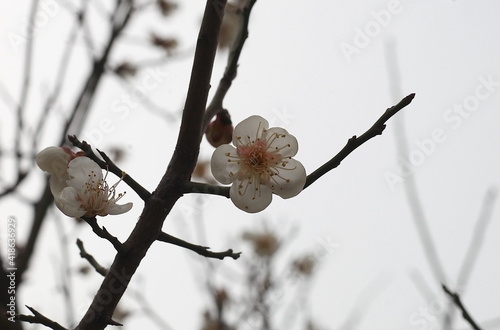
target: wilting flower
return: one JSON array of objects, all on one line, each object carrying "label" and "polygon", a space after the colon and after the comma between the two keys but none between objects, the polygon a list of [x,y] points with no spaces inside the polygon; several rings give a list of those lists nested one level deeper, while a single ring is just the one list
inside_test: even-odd
[{"label": "wilting flower", "polygon": [[232,140],[234,147],[228,144],[221,145],[213,153],[211,163],[212,173],[217,180],[224,184],[232,183],[230,190],[230,198],[237,207],[247,212],[253,213],[261,211],[271,203],[273,193],[285,198],[292,198],[302,191],[306,180],[306,172],[301,163],[293,159],[298,150],[298,144],[296,138],[288,133],[285,129],[276,127],[268,128],[269,124],[265,119],[259,116],[251,116],[240,123],[235,127]]},{"label": "wilting flower", "polygon": [[105,216],[109,214],[115,215],[127,212],[132,208],[132,203],[128,203],[123,205],[117,205],[116,202],[122,198],[124,194],[120,193],[116,194],[115,188],[121,180],[111,186],[108,185],[99,165],[92,160],[79,154],[72,153],[68,148],[48,147],[39,153],[36,158],[36,163],[42,170],[47,172],[51,175],[50,184],[50,188],[54,198],[56,206],[67,216],[78,218],[83,216],[92,217],[97,215],[101,216]]}]

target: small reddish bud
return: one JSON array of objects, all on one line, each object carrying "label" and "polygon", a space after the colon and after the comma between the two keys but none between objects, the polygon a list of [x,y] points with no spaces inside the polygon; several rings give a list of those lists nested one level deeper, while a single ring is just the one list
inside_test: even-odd
[{"label": "small reddish bud", "polygon": [[225,144],[229,144],[232,140],[233,130],[232,122],[229,114],[227,110],[224,110],[217,114],[216,119],[209,124],[206,131],[206,137],[208,141],[212,146],[216,148],[221,145]]}]

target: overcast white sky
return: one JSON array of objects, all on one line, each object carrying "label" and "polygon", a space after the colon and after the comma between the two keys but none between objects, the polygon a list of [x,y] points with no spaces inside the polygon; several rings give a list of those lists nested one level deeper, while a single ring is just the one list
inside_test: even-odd
[{"label": "overcast white sky", "polygon": [[[387,61],[388,43],[395,45],[401,76],[400,97],[416,92],[414,103],[389,122],[384,134],[363,145],[332,171],[291,201],[275,198],[270,207],[258,215],[243,214],[224,198],[213,196],[203,197],[204,217],[193,220],[192,196],[181,199],[163,228],[167,231],[196,241],[196,221],[203,221],[209,246],[216,250],[245,248],[236,240],[242,229],[260,227],[264,222],[285,236],[295,227],[299,233],[287,244],[286,256],[316,250],[321,265],[314,279],[309,307],[316,321],[326,329],[352,329],[341,326],[358,303],[361,308],[357,329],[438,329],[445,299],[426,259],[403,191],[409,177],[414,178],[448,283],[453,289],[487,190],[499,186],[500,60],[500,4],[496,1],[437,0],[337,1],[258,0],[250,23],[250,36],[243,53],[237,78],[224,102],[236,123],[255,113],[296,135],[300,148],[297,157],[310,173],[338,152],[350,136],[362,134],[395,100],[391,95]],[[121,166],[149,189],[154,189],[172,153],[178,122],[168,124],[144,109],[142,103],[123,117],[116,110],[117,99],[127,93],[114,78],[105,78],[95,101],[94,111],[84,131],[87,135],[109,118],[116,127],[100,141],[99,150],[121,144],[129,154]],[[147,256],[132,283],[132,288],[141,288],[175,329],[196,329],[200,327],[202,306],[206,303],[199,276],[191,274],[202,269],[198,258],[177,248],[156,244]],[[500,317],[499,206],[495,206],[479,258],[462,299],[479,322]],[[61,258],[56,228],[60,223],[53,221],[46,224],[21,301],[63,322],[61,295],[55,295],[57,271],[52,270]],[[137,20],[126,33],[129,45],[119,48],[112,58],[137,60],[148,54],[134,39],[159,28],[180,38],[180,49],[189,50],[194,45],[204,1],[185,0],[168,24],[159,24],[160,17],[153,13]],[[45,92],[51,84],[72,19],[63,8],[37,30],[32,97],[28,110],[37,115]],[[8,36],[19,34],[28,17],[27,4],[7,4],[0,15],[1,82],[15,97],[19,95],[23,48],[15,48]],[[173,63],[151,68],[165,76],[156,89],[147,92],[149,97],[176,115],[184,102],[192,58],[191,54]],[[78,237],[85,241],[88,251],[98,253],[103,263],[112,261],[112,249],[83,226],[76,231],[66,226],[72,263],[81,264],[74,241]],[[141,202],[129,191],[125,199],[135,201],[134,209],[127,215],[102,220],[108,230],[125,240],[141,210]],[[96,275],[89,278],[73,278],[79,297],[74,309],[78,318],[84,313],[101,279]],[[81,40],[69,75],[79,79],[68,79],[60,106],[68,107],[80,85],[82,68],[77,59],[85,59],[86,51]],[[19,220],[22,239],[30,218],[12,198],[0,200],[0,218],[15,215]],[[405,124],[411,159],[397,154],[395,129],[396,119]],[[0,139],[7,141],[12,127],[12,110],[1,101]],[[424,297],[415,285],[411,275],[418,272],[433,291],[431,296]],[[151,328],[145,317],[130,318],[127,329]],[[216,61],[213,84],[217,83],[225,65],[225,52]],[[92,27],[97,44],[106,37],[97,18]],[[200,158],[209,159],[213,149],[203,142]],[[221,268],[237,269],[240,261],[225,260]],[[399,165],[410,162],[411,174],[401,174]],[[125,306],[134,307],[132,294],[124,297]],[[142,72],[131,84],[139,87],[146,72]],[[328,241],[334,245],[326,255],[322,251]],[[162,281],[162,290],[153,289],[154,281]],[[47,133],[47,145],[56,141]],[[398,175],[402,182],[387,181]]]}]

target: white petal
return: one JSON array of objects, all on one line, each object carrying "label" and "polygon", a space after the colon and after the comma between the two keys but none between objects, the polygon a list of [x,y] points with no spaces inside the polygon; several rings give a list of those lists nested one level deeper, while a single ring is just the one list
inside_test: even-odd
[{"label": "white petal", "polygon": [[55,196],[55,204],[63,213],[69,217],[73,217],[78,218],[84,215],[87,212],[81,208],[82,204],[78,197],[77,191],[72,187],[65,187],[59,195]]},{"label": "white petal", "polygon": [[217,180],[223,184],[228,184],[234,181],[236,175],[240,168],[240,165],[236,162],[238,159],[236,148],[228,144],[225,144],[218,147],[214,152],[211,159],[211,170],[213,175]]},{"label": "white petal", "polygon": [[48,173],[52,175],[61,177],[65,175],[67,170],[68,162],[72,156],[70,154],[60,147],[48,147],[43,150],[37,154],[35,161],[39,168]]},{"label": "white petal", "polygon": [[87,183],[90,178],[94,181],[102,180],[103,178],[102,171],[98,164],[89,158],[85,157],[77,157],[71,161],[68,165],[68,174],[70,175],[71,179],[67,181],[68,185],[73,187],[79,191],[82,189],[85,190],[85,183]]},{"label": "white petal", "polygon": [[269,123],[263,118],[259,116],[254,115],[246,119],[241,122],[234,128],[233,137],[233,144],[237,147],[242,144],[246,144],[250,143],[258,138],[260,139],[263,131],[269,127]]},{"label": "white petal", "polygon": [[279,169],[279,175],[274,175],[271,180],[269,184],[272,191],[274,193],[285,199],[293,197],[300,193],[302,191],[306,181],[306,173],[305,169],[301,163],[293,159],[291,159],[286,161],[286,164],[282,164],[284,168]]},{"label": "white petal", "polygon": [[242,180],[236,180],[230,188],[230,196],[233,203],[240,209],[249,213],[255,213],[263,210],[272,202],[272,192],[268,186],[259,184],[256,180]]},{"label": "white petal", "polygon": [[134,203],[130,202],[122,205],[119,205],[114,203],[110,203],[105,209],[105,215],[109,214],[111,215],[115,215],[122,214],[127,212],[132,208],[133,204]]},{"label": "white petal", "polygon": [[64,188],[67,187],[67,182],[66,184],[67,179],[68,178],[55,176],[53,174],[50,179],[50,188],[53,195],[54,196],[59,195]]},{"label": "white petal", "polygon": [[272,151],[275,150],[279,153],[284,157],[291,157],[295,156],[298,150],[298,143],[295,137],[287,132],[284,128],[274,127],[266,131],[265,136],[268,144],[270,143],[268,151]]}]

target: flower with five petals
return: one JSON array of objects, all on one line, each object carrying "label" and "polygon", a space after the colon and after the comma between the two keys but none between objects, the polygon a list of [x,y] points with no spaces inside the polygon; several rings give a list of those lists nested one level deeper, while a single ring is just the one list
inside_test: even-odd
[{"label": "flower with five petals", "polygon": [[235,127],[232,140],[234,146],[227,144],[219,146],[212,155],[211,164],[212,173],[217,180],[223,184],[233,183],[230,189],[230,196],[233,203],[239,208],[250,213],[260,212],[271,203],[273,193],[285,199],[293,197],[302,191],[306,181],[306,173],[302,164],[292,158],[298,152],[298,144],[296,138],[288,133],[285,129],[277,127],[269,128],[268,122],[260,116],[251,116],[240,123]]},{"label": "flower with five petals", "polygon": [[132,207],[132,203],[127,203],[121,206],[115,203],[123,197],[123,193],[116,194],[115,190],[120,180],[110,187],[106,180],[99,165],[91,159],[72,152],[67,148],[63,147],[48,147],[40,152],[36,158],[36,163],[43,171],[47,172],[51,175],[50,184],[50,188],[54,198],[56,206],[67,216],[78,218],[83,216],[88,217],[101,216],[121,214],[129,211]]}]

